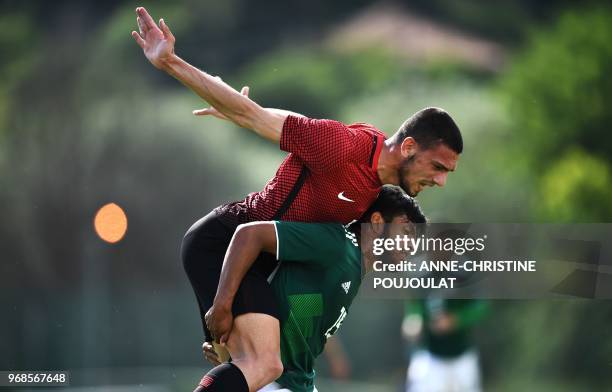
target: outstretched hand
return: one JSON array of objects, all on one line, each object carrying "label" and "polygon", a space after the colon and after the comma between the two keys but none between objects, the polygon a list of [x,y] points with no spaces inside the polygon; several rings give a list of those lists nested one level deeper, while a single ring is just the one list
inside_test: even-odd
[{"label": "outstretched hand", "polygon": [[158,26],[144,7],[136,7],[137,23],[139,27],[139,32],[133,31],[131,34],[138,44],[143,50],[146,57],[156,68],[161,69],[166,61],[174,55],[174,48],[175,38],[163,19],[160,19]]},{"label": "outstretched hand", "polygon": [[[211,106],[210,107],[201,109],[193,110],[192,113],[197,116],[205,116],[209,115],[221,119],[225,120],[229,120],[227,116],[218,111],[215,107]],[[249,91],[249,86],[244,86],[241,90],[241,95],[248,97]],[[221,81],[221,78],[217,77],[215,78]]]}]

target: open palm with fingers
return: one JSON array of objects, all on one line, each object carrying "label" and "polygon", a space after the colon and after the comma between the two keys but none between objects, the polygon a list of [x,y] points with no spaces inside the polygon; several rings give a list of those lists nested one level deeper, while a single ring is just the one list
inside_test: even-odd
[{"label": "open palm with fingers", "polygon": [[139,28],[139,32],[132,31],[132,35],[138,44],[143,50],[146,57],[155,67],[161,69],[166,61],[174,55],[174,47],[175,39],[173,35],[163,19],[160,19],[158,26],[144,7],[139,7],[136,9],[137,17],[137,21]]}]

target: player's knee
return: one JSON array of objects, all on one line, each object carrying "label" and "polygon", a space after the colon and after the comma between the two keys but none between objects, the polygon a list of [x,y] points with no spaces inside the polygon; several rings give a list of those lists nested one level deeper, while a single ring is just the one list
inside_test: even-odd
[{"label": "player's knee", "polygon": [[281,376],[284,370],[282,362],[278,354],[270,354],[272,355],[267,355],[259,359],[257,363],[263,364],[263,369],[265,369],[266,374],[266,378],[270,380],[275,380]]},{"label": "player's knee", "polygon": [[282,362],[279,358],[277,358],[274,364],[273,369],[274,378],[275,380],[279,378],[283,374],[284,368]]}]

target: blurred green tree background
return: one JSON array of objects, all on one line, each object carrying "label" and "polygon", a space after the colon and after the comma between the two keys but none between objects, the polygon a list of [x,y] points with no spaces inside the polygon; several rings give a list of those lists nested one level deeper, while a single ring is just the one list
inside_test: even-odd
[{"label": "blurred green tree background", "polygon": [[[0,369],[203,367],[197,307],[177,256],[182,235],[193,222],[217,205],[260,189],[284,157],[277,147],[225,122],[192,116],[190,111],[207,105],[175,81],[150,66],[128,33],[135,28],[134,2],[6,2],[0,2],[0,214],[1,275]],[[315,117],[329,117],[348,122],[369,122],[390,134],[412,113],[425,106],[445,107],[464,131],[465,153],[444,190],[426,191],[418,198],[429,218],[436,222],[606,222],[612,221],[612,80],[612,9],[595,2],[518,1],[510,3],[455,2],[450,0],[373,3],[367,1],[255,2],[235,0],[224,2],[188,1],[178,5],[157,1],[144,4],[156,18],[163,16],[176,35],[178,55],[235,86],[250,85],[251,97],[265,106],[285,108]],[[612,307],[607,301],[495,301],[491,318],[478,330],[488,391],[609,390],[612,341],[609,336]],[[340,335],[346,342],[356,380],[392,386],[401,384],[405,365],[400,341],[401,303],[360,298]],[[95,211],[109,201],[124,207],[130,223],[125,239],[114,246],[102,242],[91,227]],[[449,49],[430,36],[432,52],[407,45],[400,28],[390,37],[384,27],[393,23],[409,30],[411,23],[425,23],[456,48]],[[172,371],[169,375],[181,391],[193,381]],[[360,40],[355,32],[368,30],[371,36],[382,37],[380,42]],[[103,376],[105,383],[126,381],[113,371]],[[322,360],[321,375],[329,374]]]}]

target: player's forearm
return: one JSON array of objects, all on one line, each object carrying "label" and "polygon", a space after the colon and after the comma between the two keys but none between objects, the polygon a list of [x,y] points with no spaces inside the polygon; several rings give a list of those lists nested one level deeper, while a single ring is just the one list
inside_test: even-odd
[{"label": "player's forearm", "polygon": [[241,127],[253,130],[262,137],[275,142],[279,142],[283,124],[285,119],[290,112],[264,109],[247,97],[243,95],[221,80],[206,73],[191,65],[174,54],[169,59],[165,60],[162,69],[188,87],[231,121]]},{"label": "player's forearm", "polygon": [[253,102],[222,81],[206,73],[191,65],[176,55],[174,55],[164,61],[162,68],[166,72],[178,80],[222,113],[235,122],[239,122],[244,115],[249,109],[249,105]]},{"label": "player's forearm", "polygon": [[214,301],[215,305],[220,307],[231,308],[236,293],[245,275],[262,251],[267,251],[271,253],[275,253],[275,245],[276,239],[273,224],[269,223],[258,222],[253,224],[239,226],[230,242],[222,268],[218,287]]}]

